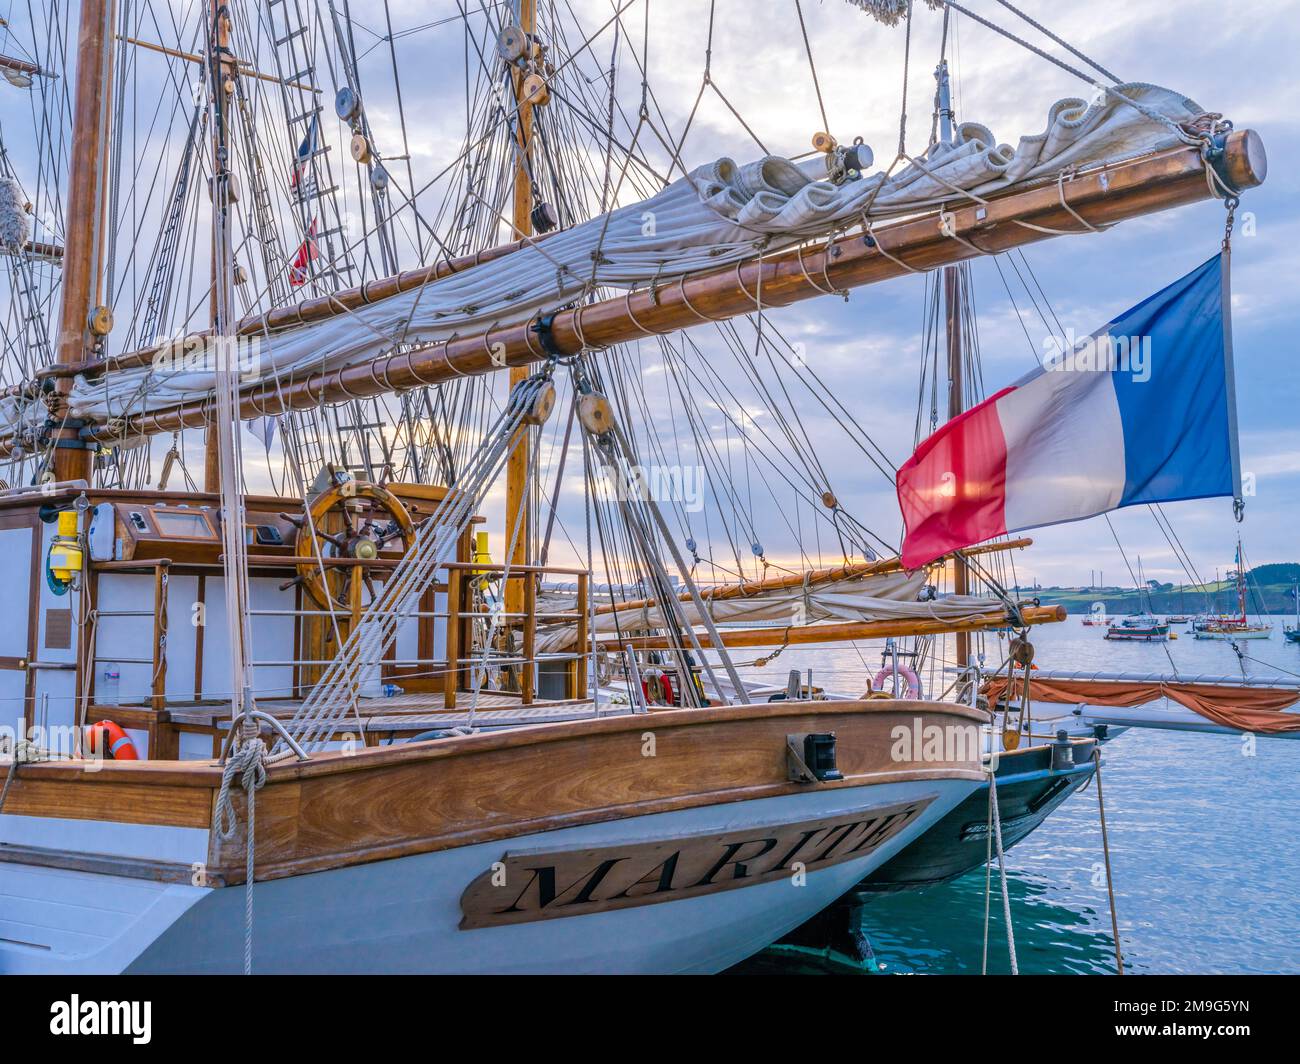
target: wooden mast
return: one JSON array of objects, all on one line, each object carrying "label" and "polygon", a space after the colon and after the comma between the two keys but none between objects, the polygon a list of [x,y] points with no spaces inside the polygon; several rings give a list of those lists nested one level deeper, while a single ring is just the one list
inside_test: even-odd
[{"label": "wooden mast", "polygon": [[[227,0],[209,0],[209,28],[206,60],[210,92],[222,94],[212,109],[211,146],[213,182],[210,189],[214,210],[228,215],[228,204],[218,185],[218,176],[228,169],[230,165],[226,105],[232,94],[225,93],[227,82],[233,84],[236,68],[229,50],[230,24]],[[229,278],[220,276],[220,270],[231,265],[219,253],[214,241],[210,261],[210,322],[212,334],[217,337],[228,331],[231,323],[222,319],[221,285],[229,283]],[[211,493],[220,492],[221,456],[219,434],[215,418],[206,425],[204,451],[204,491]],[[219,357],[227,357],[227,350],[218,343],[214,348]],[[229,219],[224,217],[214,231],[224,231]]]},{"label": "wooden mast", "polygon": [[[55,356],[58,363],[71,366],[87,359],[112,327],[111,313],[102,304],[102,273],[107,235],[104,213],[112,95],[112,55],[116,0],[82,0],[79,19],[77,64],[63,262],[62,296]],[[90,479],[94,453],[80,437],[77,426],[64,422],[52,435],[54,480]],[[72,386],[72,379],[58,379],[50,412],[58,423],[66,412],[66,397]]]},{"label": "wooden mast", "polygon": [[[506,496],[503,549],[510,554],[503,561],[512,567],[529,564],[530,558],[529,500],[526,491],[530,458],[530,426],[524,425],[519,428],[515,447],[508,460],[506,472]],[[533,108],[524,91],[525,73],[515,64],[511,72],[516,104],[514,181],[512,209],[513,236],[518,240],[532,235],[532,190],[531,163],[533,132]],[[517,23],[527,42],[536,32],[536,0],[516,0]],[[524,580],[505,582],[505,611],[510,615],[523,613],[525,598]],[[528,366],[516,365],[509,369],[509,384],[512,389],[530,375]],[[531,46],[526,42],[525,55],[530,54]]]},{"label": "wooden mast", "polygon": [[[963,363],[964,354],[962,309],[969,293],[964,288],[962,271],[969,268],[963,264],[946,266],[943,273],[949,389],[948,394],[948,419],[952,420],[961,414],[964,408]],[[942,57],[937,69],[939,113],[941,137],[950,142],[953,135],[953,116],[947,60]],[[968,563],[959,553],[953,557],[953,593],[959,595],[968,595],[970,584]],[[955,653],[957,668],[968,666],[970,657],[970,636],[965,630],[956,632]]]},{"label": "wooden mast", "polygon": [[[963,365],[964,349],[962,327],[962,309],[967,295],[962,274],[969,267],[964,264],[944,267],[943,275],[949,383],[948,418],[952,419],[963,413]],[[968,595],[970,585],[968,564],[959,553],[953,557],[953,592],[957,595]],[[970,661],[970,637],[966,631],[958,631],[956,635],[956,659],[958,667],[965,667]]]}]

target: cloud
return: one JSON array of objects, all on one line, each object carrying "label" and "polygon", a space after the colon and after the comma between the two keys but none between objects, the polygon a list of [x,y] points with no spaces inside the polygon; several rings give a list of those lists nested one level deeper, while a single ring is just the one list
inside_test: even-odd
[{"label": "cloud", "polygon": [[[910,453],[918,423],[928,432],[930,396],[920,390],[922,361],[935,355],[922,277],[907,277],[855,291],[847,303],[831,297],[765,313],[765,327],[779,329],[807,360],[804,378],[755,354],[755,328],[743,320],[729,343],[712,325],[690,330],[696,346],[672,361],[691,370],[679,393],[655,346],[601,354],[612,374],[644,390],[630,399],[638,445],[672,455],[715,449],[732,467],[715,467],[711,520],[692,523],[692,532],[726,558],[730,541],[760,535],[770,558],[798,558],[794,524],[810,549],[831,557],[842,548],[827,512],[817,504],[823,478],[847,510],[886,539],[896,538],[900,518],[890,484],[870,460],[869,438],[895,463]],[[1259,495],[1249,502],[1247,533],[1256,560],[1294,560],[1295,474],[1300,472],[1300,437],[1290,431],[1300,380],[1294,348],[1298,314],[1285,279],[1300,275],[1300,225],[1292,207],[1300,188],[1293,75],[1300,25],[1285,0],[1184,0],[1176,5],[1107,0],[1072,6],[1025,0],[1023,8],[1121,78],[1166,85],[1262,133],[1272,158],[1269,182],[1243,197],[1234,249],[1233,292],[1243,464],[1259,477]],[[721,0],[713,10],[710,86],[703,87],[711,7],[702,0],[657,0],[649,6],[649,39],[640,38],[645,11],[638,2],[621,18],[615,130],[629,141],[643,91],[634,56],[649,61],[649,113],[669,146],[685,137],[681,160],[691,167],[724,155],[749,160],[760,151],[731,106],[769,150],[800,155],[824,126],[844,142],[861,135],[887,166],[897,150],[904,86],[904,30],[885,28],[842,0],[802,3],[812,55],[810,66],[794,4]],[[1132,221],[1106,233],[1045,241],[1018,255],[972,263],[983,392],[993,392],[1034,366],[1044,337],[1061,325],[1084,335],[1217,251],[1225,217],[1221,204],[1204,203]],[[468,4],[476,40],[467,40],[455,5],[389,0],[402,105],[380,14],[352,4],[363,96],[372,133],[399,190],[418,189],[420,213],[445,236],[471,174],[453,162],[465,147],[467,108],[480,126],[494,106],[489,93],[466,94],[466,76],[477,77],[485,17]],[[954,16],[949,43],[957,119],[982,123],[1008,144],[1041,131],[1054,100],[1091,91],[1086,82],[961,16]],[[1035,532],[1032,572],[1075,584],[1102,566],[1118,581],[1124,563],[1103,521]],[[578,24],[553,44],[557,57],[593,33],[591,49],[573,60],[575,89],[592,112],[603,116],[614,24],[597,34],[618,6],[611,0],[572,0]],[[928,141],[942,18],[918,4],[906,77],[906,148],[919,153]],[[591,199],[603,168],[603,140],[558,102],[546,117],[569,145],[558,164],[566,197]],[[1210,568],[1231,554],[1232,523],[1223,500],[1166,507],[1189,551]],[[1148,513],[1141,509],[1114,515],[1127,553],[1141,553],[1151,575],[1172,580],[1173,555]],[[324,94],[323,135],[349,207],[343,221],[354,241],[363,227],[345,126],[334,117],[330,90]],[[285,130],[279,98],[262,95],[256,120],[268,143],[270,181],[279,183],[300,134]],[[1085,64],[991,1],[970,5],[1075,68]],[[584,537],[580,462],[570,459],[559,520]],[[489,211],[474,208],[452,240],[475,248],[506,233]],[[5,113],[8,156],[34,184],[34,144]],[[165,141],[173,159],[188,116],[178,112],[133,150],[145,159]],[[142,56],[132,76],[156,100],[176,64]],[[402,266],[409,268],[430,240],[408,217],[396,237]],[[637,144],[660,174],[673,167],[671,148],[644,129]],[[755,413],[749,453],[717,407]],[[633,172],[619,195],[627,203],[653,188],[653,180]],[[473,176],[483,190],[500,181],[504,142],[493,141],[499,164]],[[199,269],[194,288],[175,305],[206,314]],[[485,504],[494,531],[500,528],[501,488]],[[543,477],[548,498],[559,453],[548,448]],[[700,412],[706,439],[690,440],[689,413]],[[206,238],[200,227],[192,258],[206,263]],[[126,272],[130,232],[119,245],[119,271]],[[795,506],[793,481],[813,502]],[[941,361],[937,395],[941,418],[945,383]]]}]

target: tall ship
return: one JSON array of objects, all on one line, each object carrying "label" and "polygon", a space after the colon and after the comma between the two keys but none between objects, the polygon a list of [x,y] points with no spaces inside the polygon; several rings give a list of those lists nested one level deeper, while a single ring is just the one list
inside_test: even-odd
[{"label": "tall ship", "polygon": [[[713,18],[699,93],[754,141],[744,158],[720,157],[702,132],[665,115],[651,75],[664,61],[637,6],[472,5],[405,24],[336,0],[198,0],[165,8],[81,0],[75,24],[38,5],[6,31],[0,156],[0,244],[9,281],[0,419],[0,577],[12,600],[0,647],[0,695],[13,712],[0,766],[0,972],[717,972],[757,952],[856,889],[914,889],[964,872],[1023,837],[1096,771],[1106,727],[1073,707],[1133,706],[1131,685],[1071,686],[1033,673],[1032,629],[1065,619],[1063,608],[1014,594],[1007,561],[1027,530],[1149,501],[1126,494],[1125,463],[1177,466],[1184,435],[1129,441],[1149,400],[1176,411],[1181,377],[1126,390],[1120,371],[1034,374],[987,396],[981,392],[968,263],[1210,199],[1227,207],[1220,253],[1087,339],[1159,329],[1187,339],[1194,306],[1216,307],[1196,349],[1225,383],[1192,411],[1217,458],[1175,479],[1163,500],[1239,496],[1226,292],[1233,211],[1267,172],[1261,139],[1177,92],[1090,69],[1078,97],[1042,101],[1044,125],[1011,147],[954,111],[945,60],[956,4],[872,2],[790,8],[820,100],[813,42],[843,27],[908,55],[922,18],[939,42],[930,137],[909,135],[903,88],[897,154],[882,164],[859,135],[810,110],[807,142],[766,146],[709,70],[727,23]],[[876,442],[870,415],[828,387],[777,311],[892,280],[924,300],[933,413],[911,440]],[[890,639],[885,668],[840,693],[799,670],[754,681],[786,648]],[[1295,690],[1257,695],[1259,718],[1240,715],[1219,685],[1184,698],[1195,727],[1292,733]],[[892,486],[906,534],[878,532],[835,447]],[[1056,461],[1071,432],[1096,430],[1088,489],[1080,496]],[[435,68],[457,86],[435,115],[410,104],[409,81]],[[791,536],[791,556],[768,555],[764,533]],[[1060,388],[1079,420],[1048,418]],[[814,412],[832,427],[833,446],[808,427]]]}]

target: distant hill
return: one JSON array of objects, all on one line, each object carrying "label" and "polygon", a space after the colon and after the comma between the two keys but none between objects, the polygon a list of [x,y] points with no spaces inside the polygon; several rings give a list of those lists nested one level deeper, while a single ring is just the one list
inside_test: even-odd
[{"label": "distant hill", "polygon": [[[1177,585],[1150,581],[1151,587],[1143,594],[1132,588],[1113,587],[1095,588],[1016,588],[1021,597],[1035,596],[1044,601],[1063,605],[1073,614],[1087,612],[1094,602],[1103,602],[1108,613],[1125,614],[1142,612],[1149,607],[1157,615],[1229,611],[1235,610],[1236,586],[1230,579],[1199,585]],[[1252,568],[1248,574],[1248,611],[1252,613],[1295,614],[1292,588],[1300,578],[1300,563],[1272,563]]]},{"label": "distant hill", "polygon": [[1249,578],[1261,585],[1281,585],[1294,586],[1295,582],[1300,581],[1300,563],[1271,563],[1252,568],[1249,573]]}]

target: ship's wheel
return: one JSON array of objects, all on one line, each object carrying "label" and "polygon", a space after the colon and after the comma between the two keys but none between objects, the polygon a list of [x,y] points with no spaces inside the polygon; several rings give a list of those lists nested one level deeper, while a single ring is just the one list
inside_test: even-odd
[{"label": "ship's wheel", "polygon": [[[305,516],[282,514],[298,527],[295,545],[298,576],[291,583],[300,583],[320,608],[347,611],[360,607],[360,587],[368,589],[371,601],[378,597],[373,574],[380,567],[366,563],[380,561],[381,553],[400,544],[403,555],[414,540],[414,526],[405,507],[391,492],[376,484],[360,481],[346,481],[320,494],[309,507],[310,522]],[[354,559],[356,564],[322,566],[318,559]]]}]

